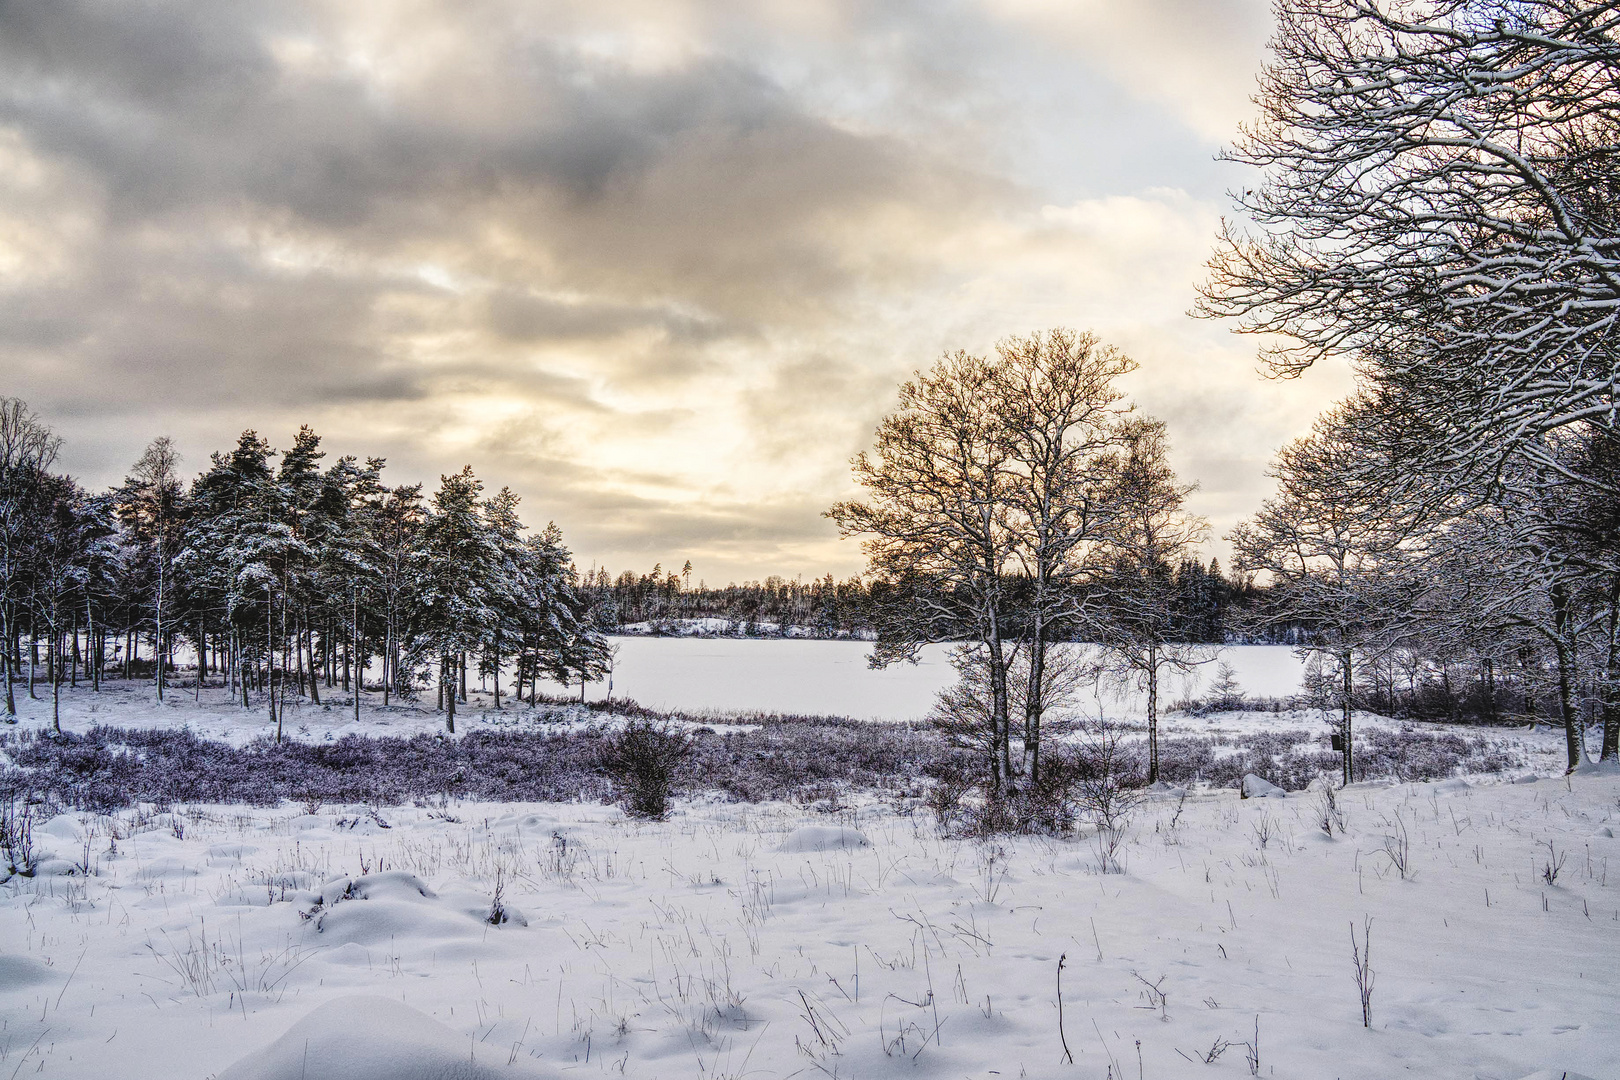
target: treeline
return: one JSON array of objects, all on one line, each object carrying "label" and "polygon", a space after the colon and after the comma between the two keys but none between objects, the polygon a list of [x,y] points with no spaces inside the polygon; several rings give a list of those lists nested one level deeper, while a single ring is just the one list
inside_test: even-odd
[{"label": "treeline", "polygon": [[302,697],[317,703],[334,689],[349,694],[356,713],[367,688],[387,701],[434,683],[450,729],[470,677],[492,677],[498,705],[503,671],[516,671],[512,693],[533,695],[543,678],[563,683],[597,678],[607,670],[608,648],[576,583],[571,557],[555,525],[530,533],[518,516],[518,497],[506,488],[488,497],[470,467],[442,477],[437,491],[425,497],[421,485],[387,486],[383,460],[343,457],[325,464],[319,436],[305,427],[283,453],[250,430],[187,484],[169,439],[154,440],[119,488],[91,493],[53,467],[61,442],[20,399],[0,399],[0,647],[8,716],[16,716],[16,686],[48,682],[58,717],[61,685],[86,678],[95,686],[107,671],[151,677],[161,701],[179,649],[195,662],[194,692],[216,677],[246,709],[258,703],[280,727],[285,701]]},{"label": "treeline", "polygon": [[[713,588],[701,579],[694,585],[692,562],[687,561],[680,572],[666,571],[661,563],[645,574],[624,571],[615,576],[602,566],[587,571],[579,585],[602,629],[617,632],[628,630],[659,636],[699,633],[712,636],[767,637],[789,634],[817,638],[874,638],[894,598],[892,584],[880,578],[854,576],[838,582],[831,574],[807,581],[776,576]],[[1170,635],[1176,642],[1206,644],[1291,643],[1303,630],[1288,623],[1254,618],[1251,613],[1265,602],[1266,591],[1249,577],[1227,577],[1216,558],[1207,563],[1188,555],[1168,571],[1172,593],[1169,608]],[[1028,585],[1019,574],[1009,574],[1004,587],[1012,594]],[[1084,634],[1084,627],[1076,623],[1067,632]]]}]

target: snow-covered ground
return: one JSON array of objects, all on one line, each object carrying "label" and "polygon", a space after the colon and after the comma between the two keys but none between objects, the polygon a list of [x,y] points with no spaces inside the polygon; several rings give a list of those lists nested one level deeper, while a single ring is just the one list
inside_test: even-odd
[{"label": "snow-covered ground", "polygon": [[[1261,1076],[1312,1078],[1614,1076],[1620,983],[1620,778],[1580,775],[1571,780],[1364,786],[1340,794],[1347,832],[1329,838],[1315,825],[1318,795],[1240,801],[1233,791],[1156,799],[1132,818],[1122,874],[1101,874],[1090,839],[944,840],[926,818],[873,804],[829,818],[784,805],[683,804],[667,823],[634,823],[599,805],[468,805],[254,809],[207,805],[58,817],[36,829],[43,873],[0,886],[0,1075],[297,1080],[584,1075],[679,1077],[1248,1076],[1251,1047]],[[1371,917],[1371,1030],[1363,1029],[1350,947]],[[508,921],[487,921],[499,886]]]}]

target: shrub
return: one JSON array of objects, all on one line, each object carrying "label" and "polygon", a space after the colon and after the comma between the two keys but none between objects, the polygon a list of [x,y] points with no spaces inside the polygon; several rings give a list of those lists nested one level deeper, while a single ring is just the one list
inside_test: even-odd
[{"label": "shrub", "polygon": [[671,723],[635,719],[605,740],[600,755],[601,766],[613,781],[618,802],[630,816],[660,821],[667,815],[669,798],[676,769],[692,755],[692,738]]}]

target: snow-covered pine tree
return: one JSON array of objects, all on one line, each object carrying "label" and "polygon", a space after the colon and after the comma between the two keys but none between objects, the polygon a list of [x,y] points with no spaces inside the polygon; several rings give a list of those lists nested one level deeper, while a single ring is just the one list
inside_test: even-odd
[{"label": "snow-covered pine tree", "polygon": [[441,476],[441,486],[432,498],[432,510],[422,530],[423,556],[416,591],[416,637],[438,662],[441,706],[446,712],[447,730],[454,732],[457,679],[462,656],[476,653],[492,636],[501,619],[501,601],[506,585],[501,547],[479,510],[482,485],[468,465],[458,473]]}]

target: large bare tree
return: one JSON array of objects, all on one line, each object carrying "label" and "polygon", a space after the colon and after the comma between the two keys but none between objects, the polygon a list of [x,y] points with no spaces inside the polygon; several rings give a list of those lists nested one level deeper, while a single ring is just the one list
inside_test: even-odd
[{"label": "large bare tree", "polygon": [[1519,454],[1562,468],[1544,452],[1540,434],[1575,423],[1614,425],[1620,336],[1620,5],[1610,0],[1279,0],[1271,55],[1256,100],[1262,113],[1227,155],[1264,173],[1235,194],[1238,210],[1255,228],[1225,227],[1199,307],[1204,314],[1238,317],[1244,331],[1274,335],[1264,357],[1276,373],[1293,376],[1327,355],[1347,355],[1377,386],[1402,385],[1451,417],[1446,438],[1426,447],[1438,471],[1476,478]]},{"label": "large bare tree", "polygon": [[1130,409],[1114,382],[1137,368],[1134,361],[1090,334],[1060,329],[1002,340],[997,347],[996,396],[1011,476],[1005,488],[1016,561],[1028,586],[1021,605],[1028,655],[1022,704],[1025,767],[1033,783],[1039,783],[1043,716],[1053,705],[1058,682],[1048,646],[1092,624],[1087,583],[1095,568],[1087,556],[1122,515],[1109,485]]},{"label": "large bare tree", "polygon": [[878,665],[915,657],[923,642],[971,638],[987,652],[993,733],[988,762],[993,790],[999,794],[1012,777],[1007,675],[1013,616],[1008,578],[1014,559],[1014,535],[1007,524],[1009,453],[997,409],[996,368],[987,359],[958,351],[901,385],[898,408],[880,421],[872,454],[862,452],[852,461],[855,479],[866,491],[865,501],[841,501],[826,512],[845,536],[861,535],[871,571],[904,600],[887,621],[872,661]]}]

